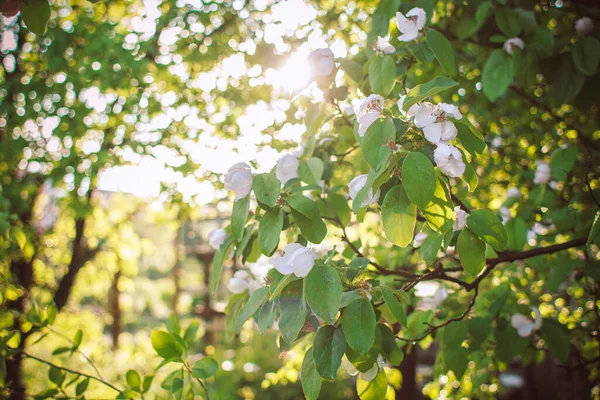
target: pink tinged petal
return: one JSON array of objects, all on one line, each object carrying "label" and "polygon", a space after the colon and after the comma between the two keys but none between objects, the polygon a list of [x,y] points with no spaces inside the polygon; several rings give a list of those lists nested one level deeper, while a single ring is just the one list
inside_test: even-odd
[{"label": "pink tinged petal", "polygon": [[397,12],[396,15],[396,24],[400,32],[404,33],[411,30],[415,29],[416,25],[414,21],[407,19],[401,12]]},{"label": "pink tinged petal", "polygon": [[285,255],[275,260],[274,265],[275,269],[279,272],[284,275],[288,275],[292,273],[293,271],[293,266],[289,263],[290,255]]},{"label": "pink tinged petal", "polygon": [[367,113],[360,117],[358,119],[359,124],[358,135],[362,137],[366,132],[369,127],[379,118],[380,114],[381,113],[375,112],[370,112],[372,113]]},{"label": "pink tinged petal", "polygon": [[419,106],[414,112],[415,118],[415,124],[418,128],[422,128],[433,123],[435,123],[437,118],[435,114],[435,109],[433,105],[429,103],[424,103]]},{"label": "pink tinged petal", "polygon": [[441,140],[445,141],[449,141],[453,139],[457,136],[457,129],[453,122],[447,121],[442,121],[440,124],[442,128],[441,133]]},{"label": "pink tinged petal", "polygon": [[423,128],[423,132],[426,139],[432,143],[436,144],[440,143],[442,136],[443,127],[442,123],[433,123],[428,125]]},{"label": "pink tinged petal", "polygon": [[421,8],[412,8],[406,15],[407,17],[411,17],[415,16],[417,17],[416,24],[416,29],[421,30],[424,26],[426,22],[426,12]]},{"label": "pink tinged petal", "polygon": [[418,30],[415,26],[412,30],[410,30],[398,37],[398,40],[401,41],[405,42],[412,41],[416,39],[418,35]]}]

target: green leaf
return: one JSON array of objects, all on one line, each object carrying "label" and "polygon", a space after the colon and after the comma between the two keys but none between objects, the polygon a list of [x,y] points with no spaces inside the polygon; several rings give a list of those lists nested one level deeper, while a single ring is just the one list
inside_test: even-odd
[{"label": "green leaf", "polygon": [[29,0],[26,2],[24,1],[20,2],[21,18],[30,31],[38,35],[43,35],[46,29],[46,25],[50,17],[50,7],[47,0]]},{"label": "green leaf", "polygon": [[465,271],[472,275],[477,275],[484,268],[486,259],[485,254],[486,245],[483,240],[482,240],[468,229],[463,229],[459,235],[457,242],[457,249],[461,263]]},{"label": "green leaf", "polygon": [[319,326],[313,341],[313,356],[316,368],[320,376],[326,379],[334,380],[340,367],[346,344],[343,332],[341,328],[335,328],[330,325]]},{"label": "green leaf", "polygon": [[394,294],[391,289],[385,286],[380,286],[379,289],[387,306],[395,319],[399,323],[403,326],[407,326],[408,322],[406,312],[404,308],[400,303]]},{"label": "green leaf", "polygon": [[234,239],[230,236],[228,236],[224,243],[220,247],[216,252],[213,261],[213,266],[210,279],[210,285],[212,293],[216,292],[222,271],[224,259],[227,253],[228,249]]},{"label": "green leaf", "polygon": [[365,381],[358,377],[356,383],[357,394],[361,400],[380,400],[385,398],[386,396],[388,385],[387,381],[387,377],[384,369],[381,369],[373,380],[369,381]]},{"label": "green leaf", "polygon": [[355,62],[347,59],[340,60],[341,69],[354,81],[360,84],[362,81],[364,74],[362,65]]},{"label": "green leaf", "polygon": [[48,375],[49,380],[55,384],[56,386],[61,387],[64,381],[66,376],[65,372],[58,368],[54,367],[50,367]]},{"label": "green leaf", "polygon": [[314,214],[316,209],[318,212],[318,208],[314,202],[310,199],[303,195],[299,193],[295,193],[288,197],[287,202],[290,208],[294,210],[308,218],[311,218]]},{"label": "green leaf", "polygon": [[405,339],[415,339],[421,336],[427,332],[429,328],[426,323],[428,322],[432,314],[432,310],[428,310],[426,311],[414,311],[409,315],[407,325],[405,331],[403,332]]},{"label": "green leaf", "polygon": [[460,347],[454,347],[446,350],[443,354],[446,369],[453,371],[457,379],[461,379],[465,372],[467,368],[469,361],[468,353],[467,349]]},{"label": "green leaf", "polygon": [[237,317],[236,324],[236,331],[239,331],[246,320],[258,310],[266,300],[268,292],[268,287],[260,287],[252,293],[246,304],[242,307]]},{"label": "green leaf", "polygon": [[503,8],[496,10],[495,16],[496,24],[504,34],[510,38],[518,36],[522,29],[521,19],[518,13],[514,9],[508,8]]},{"label": "green leaf", "polygon": [[231,297],[227,306],[225,310],[226,315],[225,326],[225,337],[230,338],[234,335],[236,322],[239,312],[242,307],[248,296],[246,292],[240,294],[236,294]]},{"label": "green leaf", "polygon": [[377,170],[387,159],[392,149],[386,144],[395,142],[395,135],[396,137],[394,122],[388,118],[385,119],[378,119],[370,125],[362,139],[361,144],[361,150],[364,158],[373,169]]},{"label": "green leaf", "polygon": [[313,355],[313,348],[311,347],[306,353],[303,362],[301,372],[301,382],[303,391],[305,396],[307,400],[317,400],[321,389],[321,383],[322,385],[321,377],[316,369],[316,367]]},{"label": "green leaf", "polygon": [[416,221],[417,210],[415,205],[410,202],[403,187],[399,184],[388,191],[382,203],[382,210],[381,215],[384,231],[389,241],[398,246],[405,247],[412,242]]},{"label": "green leaf", "polygon": [[304,295],[307,302],[313,312],[327,323],[333,323],[334,319],[340,308],[343,290],[342,282],[337,271],[326,265],[317,265],[309,272],[304,281]]},{"label": "green leaf", "polygon": [[274,207],[276,203],[279,196],[280,190],[280,181],[273,175],[268,173],[264,173],[258,175],[254,177],[252,184],[252,188],[256,196],[257,201],[266,205],[269,207]]},{"label": "green leaf", "polygon": [[483,92],[488,99],[493,102],[498,98],[504,94],[512,82],[515,74],[513,61],[512,57],[502,50],[498,49],[491,53],[484,65],[482,73],[482,82]]},{"label": "green leaf", "polygon": [[354,350],[360,353],[365,353],[373,346],[375,339],[376,318],[373,306],[368,299],[362,298],[352,301],[344,310],[342,316],[342,325],[348,345]]},{"label": "green leaf", "polygon": [[248,217],[249,209],[249,195],[234,202],[232,210],[231,223],[230,227],[232,235],[238,240],[242,238],[246,221]]},{"label": "green leaf", "polygon": [[409,91],[403,103],[403,109],[406,111],[413,105],[425,99],[457,85],[458,83],[449,78],[444,76],[438,76],[426,83],[418,85]]},{"label": "green leaf", "polygon": [[139,374],[136,370],[130,369],[126,374],[126,379],[127,383],[131,388],[137,392],[141,392],[141,378]]},{"label": "green leaf", "polygon": [[490,210],[475,210],[467,217],[467,225],[469,229],[487,243],[491,245],[494,249],[500,251],[505,249],[507,245],[507,233],[500,219]]},{"label": "green leaf", "polygon": [[298,336],[305,322],[307,313],[307,308],[304,300],[302,297],[303,282],[298,280],[286,286],[283,290],[280,296],[279,301],[280,312],[279,325],[282,336],[285,342],[292,343]]},{"label": "green leaf", "polygon": [[517,217],[509,220],[504,224],[507,234],[508,239],[507,244],[507,248],[511,250],[515,250],[519,251],[523,249],[523,248],[527,242],[527,236],[528,228],[525,222],[521,218]]},{"label": "green leaf", "polygon": [[487,17],[491,8],[492,4],[491,1],[486,1],[484,2],[479,4],[479,5],[476,10],[475,15],[475,20],[479,23],[483,23]]},{"label": "green leaf", "polygon": [[199,320],[197,319],[193,319],[189,324],[185,330],[184,333],[183,338],[186,343],[191,344],[195,340],[197,333],[199,329]]},{"label": "green leaf", "polygon": [[351,210],[346,199],[343,195],[337,194],[329,194],[327,198],[327,205],[335,214],[341,221],[342,225],[346,226],[350,223],[351,217]]},{"label": "green leaf", "polygon": [[427,31],[426,38],[427,44],[440,64],[445,74],[451,75],[455,73],[456,66],[455,63],[455,56],[454,51],[450,42],[444,35],[434,30],[431,29]]},{"label": "green leaf", "polygon": [[274,286],[275,287],[271,286],[271,293],[269,299],[272,300],[282,293],[283,290],[289,283],[302,279],[293,274],[290,274],[285,276]]},{"label": "green leaf", "polygon": [[375,55],[369,65],[369,82],[373,93],[377,93],[385,97],[390,93],[395,83],[396,75],[396,66],[393,58],[387,55],[383,56]]},{"label": "green leaf", "polygon": [[454,206],[451,200],[447,185],[437,178],[436,183],[436,187],[432,201],[423,209],[423,215],[426,219],[429,226],[435,231],[440,233],[444,233],[452,229],[455,217]]},{"label": "green leaf", "polygon": [[276,249],[278,245],[282,228],[283,228],[284,214],[282,210],[277,207],[266,212],[262,217],[260,221],[258,233],[259,244],[263,254],[270,257]]},{"label": "green leaf", "polygon": [[166,322],[166,326],[168,331],[173,334],[175,335],[179,335],[180,331],[180,324],[178,316],[174,313],[171,313],[169,317]]},{"label": "green leaf", "polygon": [[79,348],[82,342],[83,334],[82,330],[80,329],[78,329],[74,337],[73,342],[73,346],[72,350],[74,351]]},{"label": "green leaf", "polygon": [[420,252],[421,256],[428,266],[433,265],[436,260],[441,247],[443,242],[444,236],[438,233],[432,232],[427,237],[420,247]]},{"label": "green leaf", "polygon": [[552,354],[559,360],[564,363],[568,361],[571,347],[569,331],[564,326],[554,319],[544,319],[542,324],[541,331],[542,338],[543,338],[546,345]]},{"label": "green leaf", "polygon": [[507,325],[504,329],[498,328],[495,330],[494,334],[496,341],[496,356],[500,361],[509,362],[524,351],[529,343],[530,339],[521,337],[518,335],[517,330]]},{"label": "green leaf", "polygon": [[466,320],[462,320],[453,322],[443,328],[443,345],[447,348],[455,348],[460,347],[463,342],[466,338],[468,330],[468,325]]},{"label": "green leaf", "polygon": [[321,218],[319,210],[316,204],[311,200],[300,194],[294,194],[288,198],[288,203],[291,208],[291,213],[294,220],[300,229],[303,236],[309,241],[316,244],[321,243],[327,234],[327,227]]},{"label": "green leaf", "polygon": [[259,330],[261,334],[265,332],[268,328],[272,327],[274,322],[277,317],[278,313],[278,309],[276,303],[273,301],[267,301],[260,309],[258,315],[258,322]]},{"label": "green leaf", "polygon": [[593,37],[587,36],[579,39],[572,47],[572,56],[573,62],[577,69],[585,75],[590,76],[594,75],[597,71],[600,60],[600,41]]},{"label": "green leaf", "polygon": [[361,353],[354,351],[351,347],[347,345],[345,352],[348,359],[360,372],[366,372],[373,367],[377,361],[377,359],[382,350],[383,341],[382,332],[378,327],[375,331],[375,340],[373,345],[369,351],[365,353]]},{"label": "green leaf", "polygon": [[577,159],[578,153],[578,147],[574,145],[571,145],[564,148],[561,148],[555,151],[552,155],[552,159],[550,164],[551,168],[552,176],[561,181],[566,181],[569,173],[573,168]]},{"label": "green leaf", "polygon": [[145,393],[148,391],[151,385],[154,378],[154,374],[149,374],[144,377],[142,385],[142,392]]},{"label": "green leaf", "polygon": [[411,202],[417,205],[421,209],[425,208],[432,199],[434,195],[436,187],[436,181],[435,170],[429,158],[422,153],[418,152],[411,152],[405,158],[402,165],[402,180],[406,194]]},{"label": "green leaf", "polygon": [[184,352],[183,348],[179,342],[178,342],[173,334],[164,331],[154,330],[151,334],[151,340],[152,346],[159,356],[165,359],[178,359],[182,357]]},{"label": "green leaf", "polygon": [[554,99],[560,104],[564,104],[573,101],[580,92],[585,80],[585,76],[573,65],[571,58],[565,55],[560,60],[557,67],[554,68],[551,78],[552,87],[551,94]]},{"label": "green leaf", "polygon": [[76,394],[77,396],[81,396],[86,390],[89,384],[90,380],[88,377],[77,384],[76,389]]},{"label": "green leaf", "polygon": [[434,58],[434,54],[429,48],[424,41],[418,43],[414,43],[408,46],[408,50],[412,53],[414,57],[424,64],[429,64]]},{"label": "green leaf", "polygon": [[479,344],[485,341],[488,337],[491,331],[492,325],[492,321],[488,318],[476,317],[468,321],[468,331],[470,336]]},{"label": "green leaf", "polygon": [[462,120],[458,121],[454,121],[457,128],[457,136],[463,146],[470,154],[474,155],[479,154],[483,154],[487,147],[481,132],[470,123],[467,118],[463,118]]},{"label": "green leaf", "polygon": [[218,364],[216,360],[210,357],[205,357],[193,363],[192,370],[192,377],[200,379],[206,379],[211,377],[215,374],[218,369]]},{"label": "green leaf", "polygon": [[312,157],[307,160],[301,160],[299,166],[298,171],[298,175],[301,180],[309,184],[319,184],[322,178],[324,169],[324,165],[322,160],[316,157]]}]

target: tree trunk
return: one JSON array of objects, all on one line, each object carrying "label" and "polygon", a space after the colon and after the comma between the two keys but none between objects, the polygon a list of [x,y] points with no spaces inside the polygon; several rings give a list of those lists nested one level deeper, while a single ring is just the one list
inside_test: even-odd
[{"label": "tree trunk", "polygon": [[396,390],[396,400],[415,400],[421,398],[421,396],[418,390],[416,382],[416,373],[417,355],[418,347],[413,345],[410,353],[406,353],[402,362],[398,369],[400,370],[402,378],[401,382],[402,382],[400,389]]},{"label": "tree trunk", "polygon": [[111,328],[112,334],[112,338],[113,350],[117,350],[119,346],[119,338],[121,327],[121,321],[120,298],[120,291],[118,287],[119,280],[121,275],[120,268],[115,274],[113,280],[111,291],[111,302],[110,307],[113,320]]}]

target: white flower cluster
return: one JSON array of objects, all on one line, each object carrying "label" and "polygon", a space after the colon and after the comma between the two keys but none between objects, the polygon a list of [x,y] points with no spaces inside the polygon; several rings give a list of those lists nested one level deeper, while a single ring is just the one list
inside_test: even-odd
[{"label": "white flower cluster", "polygon": [[550,181],[551,177],[551,169],[550,165],[546,162],[541,160],[536,162],[536,168],[534,178],[534,183],[539,185],[540,184],[544,184]]},{"label": "white flower cluster", "polygon": [[224,178],[224,184],[226,188],[235,192],[236,194],[236,200],[246,197],[250,193],[252,186],[252,174],[250,165],[244,162],[240,162],[230,167]]},{"label": "white flower cluster", "polygon": [[228,283],[227,287],[230,292],[237,294],[242,293],[247,290],[248,290],[251,295],[254,291],[262,286],[260,282],[256,280],[251,278],[247,271],[241,270],[235,272],[233,276]]},{"label": "white flower cluster", "polygon": [[[420,104],[416,104],[410,107],[406,114],[407,118],[414,118],[415,125],[423,130],[424,137],[430,142],[438,146],[434,151],[434,160],[440,169],[445,175],[456,178],[460,177],[464,174],[465,166],[461,152],[454,146],[448,143],[457,137],[457,128],[449,117],[459,120],[463,118],[457,106],[445,103],[440,103],[436,105],[426,102]],[[406,96],[401,96],[397,104],[399,109],[403,112],[403,104]]]},{"label": "white flower cluster", "polygon": [[404,15],[398,11],[396,14],[396,24],[399,31],[403,34],[397,40],[406,42],[415,40],[426,23],[426,12],[421,8],[413,8]]}]

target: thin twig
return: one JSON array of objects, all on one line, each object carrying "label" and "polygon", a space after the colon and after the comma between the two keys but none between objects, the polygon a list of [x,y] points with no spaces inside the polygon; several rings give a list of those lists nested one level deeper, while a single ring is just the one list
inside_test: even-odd
[{"label": "thin twig", "polygon": [[[100,372],[91,359],[78,348],[76,348],[75,351],[82,355],[86,360],[93,368],[98,376],[102,379],[103,379]],[[52,332],[62,337],[72,344],[74,348],[75,347],[75,343],[68,337],[64,334],[55,330],[49,326],[45,327],[50,330]]]},{"label": "thin twig", "polygon": [[122,390],[108,382],[102,379],[95,376],[84,373],[70,369],[65,367],[59,366],[51,362],[30,354],[23,350],[19,351],[24,357],[30,358],[47,365],[64,371],[72,374],[86,377],[86,378],[95,380],[116,391],[122,392]]}]

